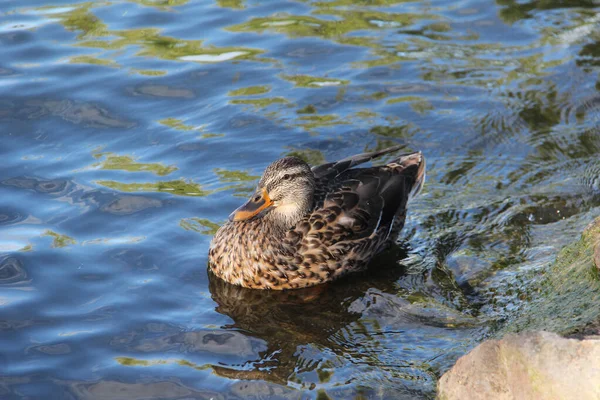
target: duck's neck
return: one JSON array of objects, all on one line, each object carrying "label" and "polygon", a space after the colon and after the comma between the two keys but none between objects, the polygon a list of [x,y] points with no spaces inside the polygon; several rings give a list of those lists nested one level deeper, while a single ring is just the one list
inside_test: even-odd
[{"label": "duck's neck", "polygon": [[294,226],[303,218],[308,214],[312,206],[312,198],[310,199],[306,199],[306,201],[296,202],[292,204],[287,204],[279,205],[264,216],[264,223],[273,226],[274,230],[282,232],[286,232]]}]

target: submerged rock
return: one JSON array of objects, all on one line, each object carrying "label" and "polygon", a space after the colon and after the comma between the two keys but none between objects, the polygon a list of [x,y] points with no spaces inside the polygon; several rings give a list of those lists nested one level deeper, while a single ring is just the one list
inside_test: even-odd
[{"label": "submerged rock", "polygon": [[585,230],[579,240],[563,248],[559,253],[554,263],[538,275],[537,281],[532,284],[529,290],[531,297],[531,301],[524,303],[518,315],[504,327],[504,333],[540,330],[549,331],[567,335],[577,331],[584,326],[598,320],[600,316],[600,281],[597,267],[598,263],[598,246],[600,242],[600,218],[596,218]]},{"label": "submerged rock", "polygon": [[592,235],[593,251],[593,258],[595,267],[600,271],[600,216],[587,226],[584,235],[587,233]]},{"label": "submerged rock", "polygon": [[[531,300],[523,304],[518,316],[507,323],[498,334],[509,333],[500,340],[488,340],[458,360],[454,367],[443,375],[438,384],[439,398],[444,400],[461,399],[521,399],[525,400],[586,399],[600,399],[600,306],[600,280],[598,274],[600,263],[600,218],[597,218],[584,232],[580,240],[562,249],[554,263],[541,273],[531,289]],[[562,337],[557,334],[570,335],[579,339]]]},{"label": "submerged rock", "polygon": [[594,336],[581,340],[563,338],[556,334],[547,332],[528,332],[530,333],[511,334],[500,340],[489,340],[478,346],[468,354],[460,358],[453,368],[442,376],[439,382],[439,396],[440,400],[467,399],[508,399],[536,400],[577,399],[600,399],[600,336]]}]

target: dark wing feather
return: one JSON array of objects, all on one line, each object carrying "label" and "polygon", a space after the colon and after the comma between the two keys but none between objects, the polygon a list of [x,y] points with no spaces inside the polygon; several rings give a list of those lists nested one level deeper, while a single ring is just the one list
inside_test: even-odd
[{"label": "dark wing feather", "polygon": [[354,155],[338,161],[327,163],[312,167],[312,171],[317,179],[331,179],[349,169],[355,166],[366,162],[386,154],[397,151],[405,147],[404,145],[397,145],[382,150]]},{"label": "dark wing feather", "polygon": [[350,272],[364,268],[373,255],[379,252],[392,234],[402,228],[407,204],[410,194],[420,187],[424,178],[425,163],[420,153],[414,153],[401,156],[385,166],[359,169],[346,169],[337,173],[336,179],[325,183],[320,189],[325,195],[318,201],[313,211],[287,233],[284,244],[290,251],[286,264],[296,277],[292,279],[290,285],[306,286],[306,279],[317,283],[337,278]]},{"label": "dark wing feather", "polygon": [[[342,211],[338,223],[342,223],[346,226],[351,227],[354,234],[352,239],[358,239],[375,235],[381,230],[389,231],[389,226],[393,223],[396,213],[405,208],[412,185],[411,179],[408,179],[395,168],[385,167],[356,170],[351,179],[342,183],[341,189],[327,196],[322,207],[327,208],[331,200],[340,196],[345,200],[341,207]],[[354,197],[352,203],[346,200],[347,197]]]},{"label": "dark wing feather", "polygon": [[389,235],[396,216],[404,213],[410,194],[424,177],[424,163],[420,152],[401,156],[389,164],[379,167],[346,170],[341,172],[336,180],[325,183],[324,187],[319,188],[324,195],[322,199],[317,200],[314,210],[292,230],[297,244],[307,237],[318,240],[320,245],[331,246],[339,242],[366,238],[385,241]]}]

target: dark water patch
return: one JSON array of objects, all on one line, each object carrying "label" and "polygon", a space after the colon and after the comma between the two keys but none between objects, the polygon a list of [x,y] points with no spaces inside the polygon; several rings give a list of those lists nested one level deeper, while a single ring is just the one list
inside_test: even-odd
[{"label": "dark water patch", "polygon": [[27,350],[29,351],[38,352],[43,354],[52,356],[53,355],[62,355],[71,353],[71,348],[68,344],[64,343],[59,343],[51,345],[44,345],[34,346]]},{"label": "dark water patch", "polygon": [[13,31],[5,32],[0,33],[0,42],[4,45],[12,46],[16,46],[24,44],[29,42],[33,40],[34,35],[29,32],[27,32],[20,30]]},{"label": "dark water patch", "polygon": [[191,98],[195,97],[194,92],[188,89],[182,88],[175,88],[164,85],[148,84],[144,85],[141,85],[135,88],[128,88],[128,91],[133,94],[137,95],[154,97],[177,98]]},{"label": "dark water patch", "polygon": [[7,225],[11,225],[16,224],[26,219],[27,215],[20,212],[15,209],[0,207],[0,226]]},{"label": "dark water patch", "polygon": [[48,194],[57,196],[66,194],[71,188],[70,182],[64,179],[46,180],[38,178],[28,177],[18,177],[16,178],[11,178],[0,181],[1,185],[23,189],[32,190],[38,193],[44,194]]},{"label": "dark water patch", "polygon": [[77,383],[69,385],[70,392],[77,398],[88,397],[110,397],[116,400],[125,399],[130,399],[134,400],[148,398],[148,396],[154,396],[160,398],[183,398],[191,396],[199,399],[208,400],[211,398],[220,398],[219,394],[215,392],[198,390],[184,385],[180,383],[167,381],[160,382],[138,383],[129,383],[117,381],[101,381],[96,383]]},{"label": "dark water patch", "polygon": [[173,326],[166,329],[158,329],[150,324],[145,327],[112,339],[112,344],[117,351],[132,354],[153,353],[159,356],[165,352],[190,353],[211,353],[217,355],[227,355],[238,361],[248,358],[258,358],[260,353],[265,351],[266,347],[264,342],[238,332],[221,330],[182,332]]},{"label": "dark water patch", "polygon": [[17,258],[13,257],[6,257],[0,261],[0,285],[16,284],[21,283],[27,280],[28,276],[23,264],[22,261]]},{"label": "dark water patch", "polygon": [[14,70],[8,68],[2,67],[0,67],[0,76],[4,77],[6,76],[15,75],[17,72]]},{"label": "dark water patch", "polygon": [[506,23],[513,23],[519,20],[533,18],[536,14],[542,10],[548,10],[568,8],[577,8],[575,9],[588,8],[592,9],[598,6],[593,0],[577,1],[550,1],[543,4],[543,5],[535,1],[525,2],[518,2],[510,0],[501,4],[502,8],[501,7],[499,15]]},{"label": "dark water patch", "polygon": [[68,122],[78,125],[82,125],[86,127],[101,128],[130,128],[136,125],[134,122],[120,119],[109,111],[100,105],[69,100],[41,99],[31,99],[22,101],[18,100],[14,101],[7,100],[3,102],[2,106],[3,110],[0,110],[0,115],[4,115],[4,118],[15,119],[43,119],[49,116],[54,117],[59,117]]},{"label": "dark water patch", "polygon": [[110,252],[110,258],[120,262],[124,265],[128,267],[145,271],[155,270],[158,269],[158,265],[154,261],[150,254],[142,252],[138,250],[134,249],[121,249]]},{"label": "dark water patch", "polygon": [[163,203],[159,200],[140,196],[123,196],[101,207],[100,210],[106,212],[117,215],[127,215],[142,211],[149,208],[161,207]]},{"label": "dark water patch", "polygon": [[47,325],[48,321],[34,320],[29,320],[21,318],[15,320],[7,319],[0,321],[0,331],[5,331],[13,333],[23,329],[27,329],[31,327]]},{"label": "dark water patch", "polygon": [[587,114],[589,113],[591,117],[597,120],[600,119],[600,95],[595,94],[586,98],[582,99],[578,105],[574,108],[573,112],[576,119],[584,120]]}]

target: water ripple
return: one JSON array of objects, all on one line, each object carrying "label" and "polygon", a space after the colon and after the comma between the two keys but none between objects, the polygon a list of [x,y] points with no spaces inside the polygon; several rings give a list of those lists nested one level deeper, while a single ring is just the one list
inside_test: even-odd
[{"label": "water ripple", "polygon": [[[0,103],[0,305],[2,309],[0,359],[7,367],[0,385],[0,396],[19,398],[371,398],[434,398],[437,378],[460,356],[511,319],[528,298],[526,289],[547,266],[561,246],[575,239],[600,208],[600,163],[597,5],[593,1],[443,2],[434,4],[391,0],[272,1],[236,0],[137,0],[101,2],[27,0],[2,7],[0,85],[5,91]],[[397,244],[374,261],[368,271],[331,285],[296,292],[266,293],[234,288],[206,274],[207,247],[216,229],[252,190],[265,165],[279,156],[293,155],[316,164],[398,144],[424,152],[428,161],[428,181],[422,194],[411,203],[405,229]]]}]

